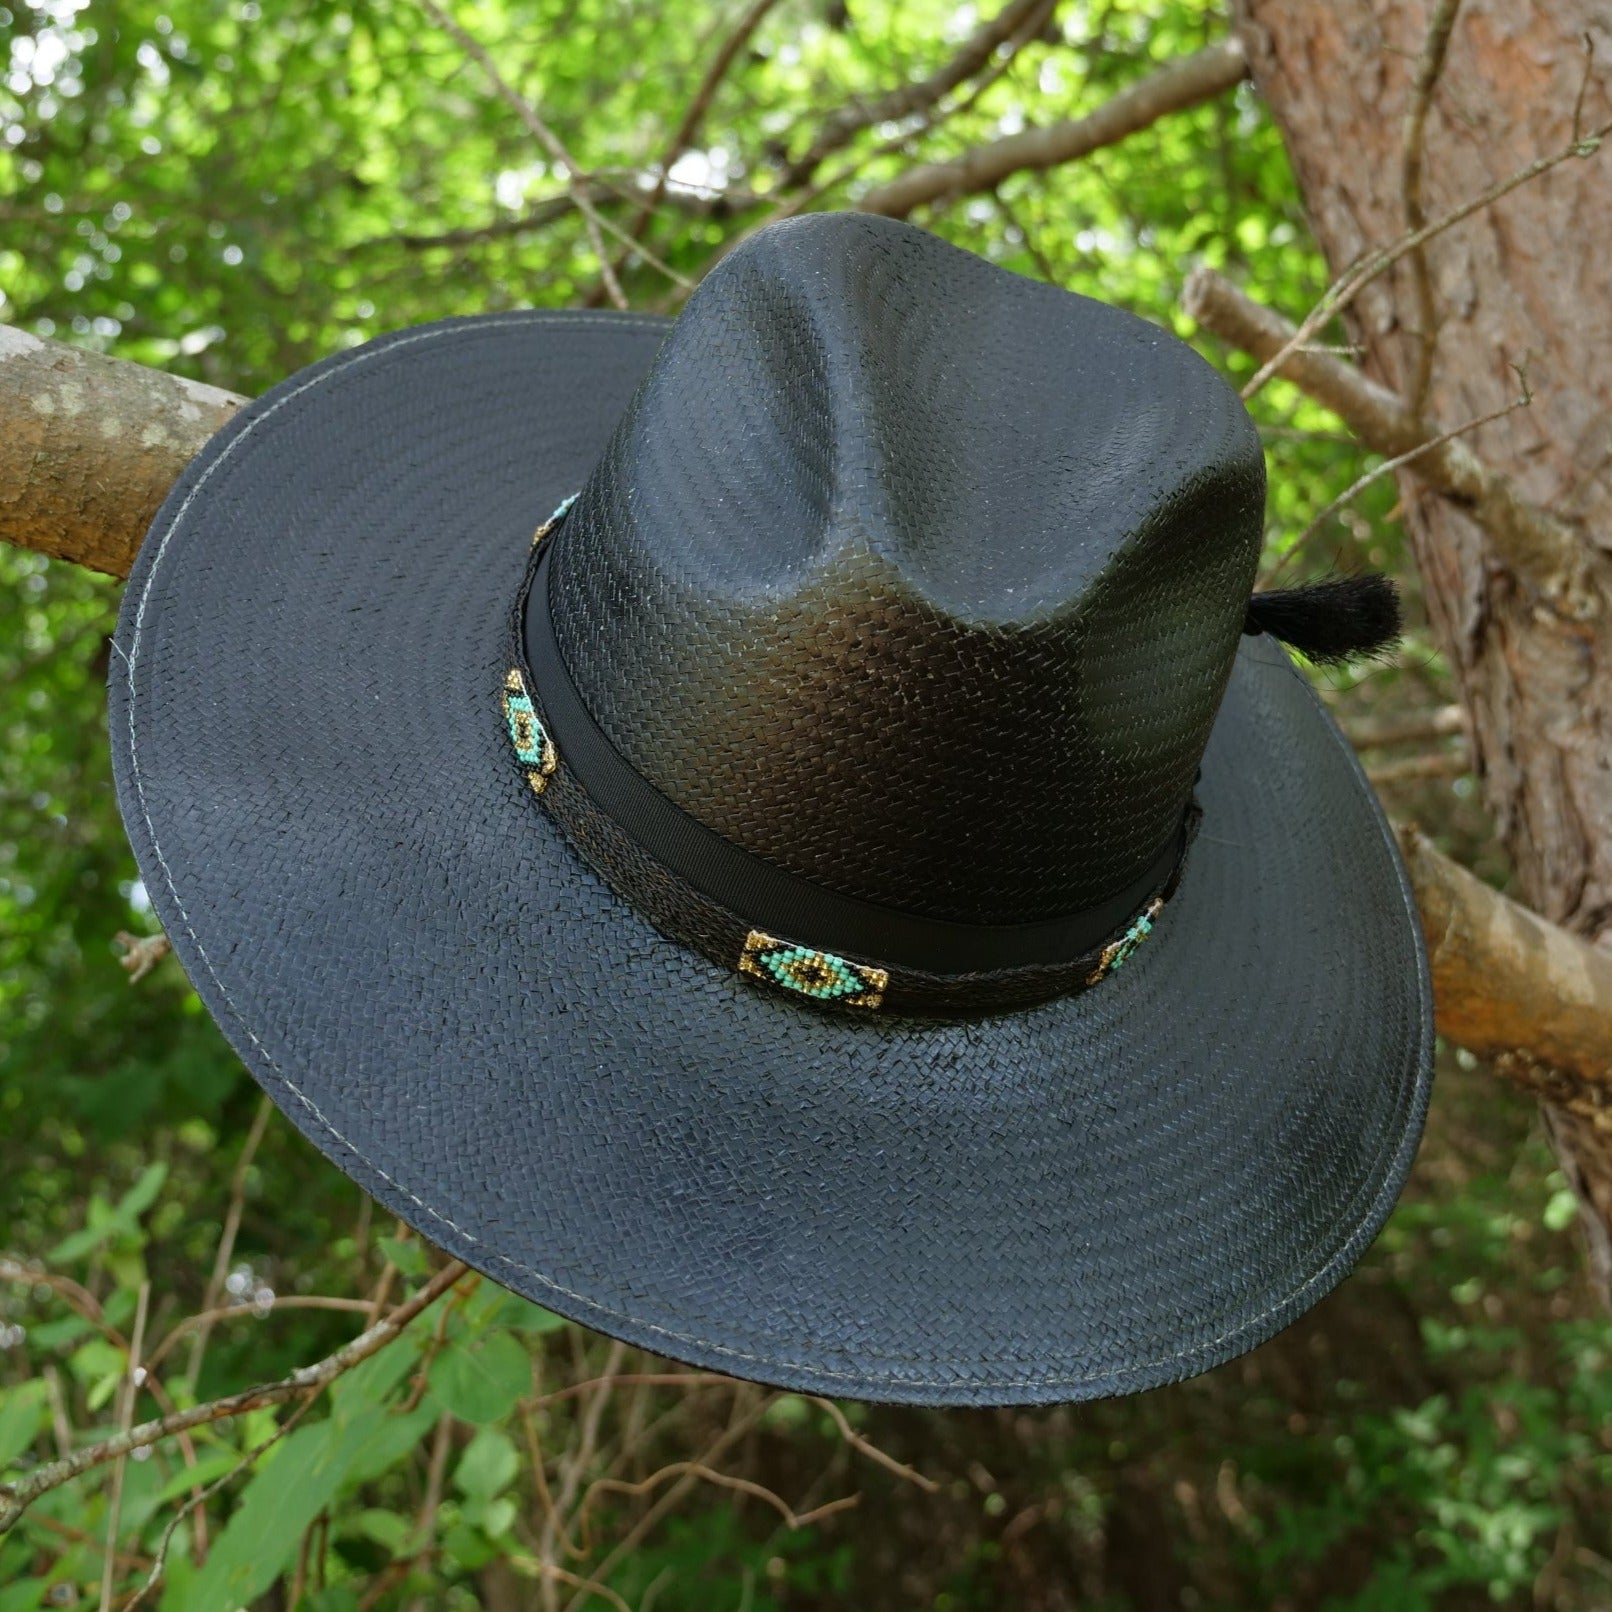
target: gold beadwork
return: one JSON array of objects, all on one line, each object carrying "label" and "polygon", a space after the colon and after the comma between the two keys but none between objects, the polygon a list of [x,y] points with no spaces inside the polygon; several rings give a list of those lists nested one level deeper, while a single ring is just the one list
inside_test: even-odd
[{"label": "gold beadwork", "polygon": [[851,961],[838,955],[780,940],[760,930],[749,931],[738,964],[739,970],[788,990],[819,1000],[869,1008],[879,1008],[889,977],[887,970]]},{"label": "gold beadwork", "polygon": [[572,494],[563,500],[550,515],[536,530],[532,538],[532,546],[535,547],[555,529],[575,502],[578,495]]},{"label": "gold beadwork", "polygon": [[510,738],[518,758],[526,768],[525,777],[534,794],[541,795],[558,764],[558,750],[544,728],[518,669],[510,668],[504,682],[503,708]]},{"label": "gold beadwork", "polygon": [[1133,923],[1124,936],[1104,948],[1097,966],[1084,982],[1089,986],[1095,985],[1125,962],[1147,937],[1165,904],[1162,897],[1155,897]]}]

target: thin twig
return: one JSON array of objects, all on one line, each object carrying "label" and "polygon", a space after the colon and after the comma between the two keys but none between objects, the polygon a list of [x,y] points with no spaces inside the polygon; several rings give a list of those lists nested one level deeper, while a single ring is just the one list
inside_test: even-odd
[{"label": "thin twig", "polygon": [[76,1314],[96,1328],[105,1340],[121,1353],[128,1353],[130,1341],[116,1328],[106,1321],[101,1304],[85,1287],[70,1278],[33,1267],[14,1256],[0,1255],[0,1280],[30,1285],[43,1285],[58,1293]]},{"label": "thin twig", "polygon": [[1358,751],[1390,748],[1407,744],[1420,744],[1438,738],[1468,733],[1469,720],[1464,707],[1458,704],[1449,705],[1401,717],[1351,723],[1345,731],[1349,744]]},{"label": "thin twig", "polygon": [[[224,1225],[201,1307],[204,1314],[215,1311],[227,1276],[244,1207],[247,1176],[273,1111],[272,1100],[265,1094],[260,1099],[252,1124],[244,1141],[232,1177],[230,1197]],[[201,1324],[192,1343],[186,1373],[193,1390],[199,1381],[200,1371],[211,1329],[211,1321]],[[158,1357],[165,1353],[172,1338],[172,1333],[157,1350]]]},{"label": "thin twig", "polygon": [[[555,1537],[566,1554],[573,1556],[579,1555],[558,1516],[547,1480],[545,1459],[536,1424],[536,1418],[530,1403],[522,1402],[519,1408],[531,1463],[534,1486],[538,1500],[543,1534]],[[546,1612],[554,1612],[557,1600],[553,1582],[545,1577],[540,1587]]]},{"label": "thin twig", "polygon": [[[715,54],[684,114],[655,167],[657,178],[653,189],[629,227],[629,234],[638,241],[664,196],[671,168],[696,142],[717,92],[739,55],[778,0],[753,0]],[[624,268],[624,260],[616,266]]]},{"label": "thin twig", "polygon": [[[615,1545],[594,1571],[599,1580],[607,1579],[621,1561],[631,1554],[660,1521],[677,1506],[698,1480],[688,1473],[676,1480]],[[736,1412],[728,1427],[698,1457],[697,1464],[713,1468],[728,1449],[749,1433],[777,1396],[766,1396],[747,1411]],[[582,1596],[575,1596],[567,1603],[566,1612],[580,1612],[583,1602]]]},{"label": "thin twig", "polygon": [[[120,1431],[126,1436],[132,1424],[134,1410],[144,1375],[141,1360],[150,1296],[150,1280],[142,1280],[138,1290],[133,1331],[125,1372],[119,1386],[118,1421]],[[114,1466],[108,1510],[107,1531],[99,1612],[111,1612],[117,1560],[117,1537],[120,1524],[126,1456],[119,1456]]]},{"label": "thin twig", "polygon": [[42,1376],[45,1382],[52,1415],[53,1433],[59,1458],[64,1458],[70,1453],[72,1445],[72,1433],[61,1383],[60,1372],[54,1363],[47,1363],[43,1369]]},{"label": "thin twig", "polygon": [[120,1612],[132,1612],[160,1582],[173,1536],[187,1516],[289,1434],[318,1396],[319,1388],[307,1392],[302,1401],[272,1435],[247,1452],[228,1470],[194,1493],[169,1521],[162,1536],[146,1582],[124,1604]]},{"label": "thin twig", "polygon": [[[1426,225],[1422,183],[1426,124],[1435,87],[1442,71],[1460,0],[1437,0],[1414,80],[1403,133],[1403,200],[1406,229],[1413,232]],[[1419,315],[1418,347],[1411,383],[1405,390],[1412,417],[1421,418],[1426,408],[1437,342],[1436,311],[1430,267],[1424,247],[1418,246],[1409,254]]]},{"label": "thin twig", "polygon": [[624,310],[628,305],[603,244],[603,233],[610,233],[676,284],[690,289],[692,284],[596,209],[586,191],[588,176],[530,102],[505,78],[484,46],[449,16],[436,0],[418,0],[425,12],[482,67],[495,89],[547,151],[562,173],[571,199],[581,216],[613,302]]},{"label": "thin twig", "polygon": [[[1455,501],[1489,533],[1496,558],[1564,618],[1587,618],[1599,609],[1600,595],[1587,544],[1573,524],[1524,498],[1513,480],[1479,458],[1463,441],[1448,441],[1415,462],[1414,472],[1425,484]],[[1257,358],[1276,360],[1285,349],[1290,355],[1282,372],[1289,381],[1336,413],[1372,451],[1396,458],[1428,440],[1410,417],[1402,399],[1355,368],[1328,357],[1294,351],[1295,326],[1212,271],[1200,265],[1188,278],[1181,302],[1186,311],[1208,329]]]},{"label": "thin twig", "polygon": [[860,1494],[845,1496],[798,1514],[776,1493],[762,1485],[737,1476],[720,1472],[698,1462],[682,1461],[666,1465],[637,1483],[603,1477],[591,1485],[583,1509],[590,1505],[594,1494],[603,1491],[632,1495],[649,1494],[663,1482],[686,1473],[696,1478],[761,1500],[777,1512],[789,1530],[796,1531],[827,1516],[856,1507],[860,1502]]},{"label": "thin twig", "polygon": [[632,1384],[650,1386],[694,1386],[705,1384],[732,1385],[734,1379],[728,1374],[708,1372],[686,1371],[662,1373],[619,1373],[609,1377],[594,1377],[542,1395],[529,1402],[534,1409],[585,1395],[599,1387]]},{"label": "thin twig", "polygon": [[803,155],[789,161],[779,177],[779,187],[788,190],[807,184],[826,158],[846,146],[863,130],[875,125],[903,120],[938,105],[950,93],[990,65],[1000,48],[1014,54],[1035,34],[1044,29],[1056,7],[1057,0],[1009,0],[995,15],[983,22],[946,63],[924,79],[904,84],[874,100],[844,105],[825,119]]},{"label": "thin twig", "polygon": [[1434,220],[1363,259],[1339,277],[1295,329],[1288,341],[1259,368],[1240,393],[1246,402],[1255,395],[1298,348],[1302,347],[1330,318],[1344,311],[1365,286],[1410,252],[1569,159],[1592,157],[1612,130],[1611,119],[1584,137],[1576,138],[1554,153],[1537,159]]},{"label": "thin twig", "polygon": [[[586,1594],[602,1596],[621,1612],[633,1612],[633,1608],[614,1590],[599,1580],[574,1574],[552,1563],[512,1554],[509,1558],[511,1563],[547,1580],[552,1579],[573,1587]],[[571,1606],[581,1605],[578,1600],[572,1600]]]},{"label": "thin twig", "polygon": [[559,1491],[554,1508],[554,1527],[546,1528],[540,1539],[539,1554],[544,1564],[552,1564],[559,1519],[569,1519],[582,1479],[594,1457],[603,1413],[612,1393],[613,1382],[620,1374],[620,1365],[625,1353],[625,1345],[618,1341],[613,1341],[606,1359],[605,1368],[599,1379],[601,1386],[590,1400],[582,1421],[577,1448],[562,1462]]},{"label": "thin twig", "polygon": [[271,1314],[287,1310],[321,1310],[348,1313],[369,1314],[372,1308],[370,1301],[320,1295],[276,1295],[270,1302],[261,1305],[251,1302],[222,1306],[183,1318],[169,1332],[147,1359],[148,1370],[154,1370],[170,1350],[190,1331],[204,1324],[210,1326],[219,1321],[246,1318],[261,1320]]},{"label": "thin twig", "polygon": [[904,219],[919,207],[992,190],[1006,178],[1021,171],[1043,171],[1113,145],[1172,114],[1197,105],[1233,87],[1247,75],[1246,60],[1240,43],[1232,39],[1170,62],[1130,84],[1083,117],[1003,137],[942,162],[915,167],[865,195],[856,204],[860,210]]},{"label": "thin twig", "polygon": [[[764,227],[807,211],[826,195],[851,182],[869,166],[883,157],[897,154],[947,119],[964,115],[1012,68],[1023,42],[1045,21],[1037,13],[1020,26],[1023,37],[1014,36],[996,61],[972,83],[967,95],[957,103],[932,105],[922,115],[918,125],[848,160],[825,178],[815,180],[793,196],[778,201],[764,219],[722,242],[702,265],[701,275],[707,274],[717,262]],[[862,204],[853,200],[848,206],[858,209]],[[732,202],[735,210],[744,210],[738,201]]]},{"label": "thin twig", "polygon": [[871,1460],[903,1479],[930,1493],[937,1493],[941,1485],[911,1467],[897,1461],[855,1431],[851,1426],[839,1406],[832,1400],[810,1395],[815,1404],[827,1411],[836,1424],[842,1438],[850,1445]]},{"label": "thin twig", "polygon": [[64,1459],[42,1465],[14,1482],[0,1484],[0,1535],[8,1532],[35,1499],[95,1467],[190,1428],[236,1416],[263,1406],[285,1402],[312,1389],[322,1388],[396,1339],[408,1324],[467,1273],[469,1267],[454,1259],[434,1276],[421,1291],[394,1309],[389,1315],[325,1359],[295,1371],[280,1381],[264,1384],[139,1425],[77,1451]]},{"label": "thin twig", "polygon": [[128,972],[131,985],[143,979],[172,950],[167,934],[140,936],[121,930],[113,935],[114,942],[124,949],[119,964]]},{"label": "thin twig", "polygon": [[1502,407],[1434,437],[1392,458],[1385,460],[1361,475],[1319,512],[1289,546],[1267,579],[1267,583],[1281,573],[1328,519],[1370,485],[1434,449],[1507,416],[1518,409],[1531,406],[1532,395],[1522,370],[1516,369],[1523,389],[1520,396]]},{"label": "thin twig", "polygon": [[416,1558],[429,1557],[445,1481],[447,1461],[452,1448],[453,1416],[444,1411],[436,1424],[428,1466],[426,1491],[416,1523],[414,1553]]},{"label": "thin twig", "polygon": [[1411,781],[1468,774],[1474,769],[1471,756],[1464,744],[1458,751],[1442,752],[1385,763],[1380,766],[1367,769],[1367,778],[1376,787]]}]

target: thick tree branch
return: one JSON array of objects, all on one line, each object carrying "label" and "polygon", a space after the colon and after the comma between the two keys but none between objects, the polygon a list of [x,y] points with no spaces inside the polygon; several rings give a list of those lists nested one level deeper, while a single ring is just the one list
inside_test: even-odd
[{"label": "thick tree branch", "polygon": [[169,487],[202,445],[244,401],[217,388],[36,338],[10,326],[0,326],[0,539],[118,576],[126,576],[139,544]]},{"label": "thick tree branch", "polygon": [[1410,826],[1399,831],[1431,958],[1439,1030],[1448,1040],[1495,1060],[1503,1073],[1537,1091],[1545,1079],[1554,1083],[1547,1095],[1612,1113],[1612,954],[1546,921],[1496,891],[1440,853],[1420,831]]},{"label": "thick tree branch", "polygon": [[1241,45],[1232,39],[1171,63],[1126,88],[1086,116],[1040,129],[1028,130],[972,150],[949,162],[919,166],[867,194],[856,205],[859,210],[903,219],[922,205],[991,190],[1015,172],[1047,170],[1115,143],[1173,113],[1207,101],[1238,84],[1247,74],[1246,59]]},{"label": "thick tree branch", "polygon": [[[1417,422],[1399,396],[1330,354],[1296,347],[1281,361],[1280,374],[1338,415],[1371,451],[1393,457],[1415,454],[1406,467],[1422,481],[1462,505],[1491,534],[1497,553],[1520,579],[1545,596],[1564,614],[1581,615],[1594,611],[1597,591],[1590,577],[1588,548],[1569,524],[1522,498],[1511,479],[1484,462],[1461,440],[1436,441],[1436,429]],[[1189,276],[1181,301],[1186,312],[1215,335],[1266,363],[1290,344],[1298,329],[1281,315],[1260,304],[1214,271],[1201,267]]]},{"label": "thick tree branch", "polygon": [[[0,486],[12,487],[0,538],[125,575],[151,514],[188,456],[239,403],[234,397],[138,367],[26,337],[0,327],[0,351],[19,355],[0,363]],[[1612,1096],[1612,958],[1495,893],[1417,838],[1407,842],[1413,881],[1433,951],[1440,1030],[1448,1039],[1487,1055],[1508,1051],[1507,1073],[1536,1085],[1540,1068]],[[1284,364],[1284,372],[1329,406],[1377,452],[1402,452],[1416,441],[1415,430],[1397,397],[1330,356],[1297,350]],[[1275,351],[1293,327],[1214,276],[1199,272],[1188,287],[1188,310],[1210,329],[1255,353]],[[75,506],[78,540],[64,544],[48,511],[62,477],[48,471],[37,491],[31,450],[17,451],[18,425],[48,425],[49,464],[77,465],[94,494]],[[1480,510],[1490,508],[1500,476],[1467,454],[1468,464],[1439,470],[1459,497],[1465,487],[1479,490],[1467,500]],[[237,1410],[297,1392],[307,1379],[302,1375],[240,1397]],[[1395,744],[1402,736],[1386,729],[1360,732],[1361,745]],[[1507,489],[1513,507],[1554,534],[1552,518],[1523,504]],[[1460,720],[1439,712],[1434,732],[1458,731]],[[1419,463],[1440,462],[1459,444],[1430,449]],[[236,1412],[204,1406],[198,1420]],[[197,392],[207,396],[213,420],[192,399]],[[156,1435],[149,1426],[131,1434],[140,1443]],[[60,404],[61,387],[70,388],[70,408]]]}]

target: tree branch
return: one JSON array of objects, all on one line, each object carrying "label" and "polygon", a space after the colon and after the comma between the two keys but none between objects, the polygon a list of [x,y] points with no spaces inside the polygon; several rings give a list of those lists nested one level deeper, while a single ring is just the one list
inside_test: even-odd
[{"label": "tree branch", "polygon": [[1612,1107],[1612,954],[1526,910],[1438,852],[1418,828],[1406,827],[1398,832],[1416,895],[1432,966],[1439,1030],[1447,1039],[1482,1056],[1494,1058],[1501,1072],[1537,1091],[1541,1066],[1569,1084],[1579,1100],[1599,1109]]},{"label": "tree branch", "polygon": [[[125,574],[154,507],[168,489],[140,444],[163,441],[168,480],[183,468],[181,426],[191,434],[190,449],[199,448],[206,432],[191,393],[212,391],[125,363],[42,342],[0,327],[0,351],[23,352],[20,359],[0,363],[0,485],[19,485],[0,526],[4,538]],[[1422,842],[1410,860],[1413,882],[1434,947],[1440,1030],[1450,1040],[1488,1055],[1508,1046],[1507,1072],[1526,1084],[1543,1067],[1612,1091],[1612,958],[1494,893]],[[43,410],[58,461],[96,465],[95,499],[79,519],[106,523],[68,550],[29,499],[50,499],[52,486],[30,493],[31,464],[17,451],[15,422],[29,418],[32,400],[62,385],[72,386],[72,412]],[[1398,397],[1329,355],[1296,350],[1283,363],[1283,372],[1335,412],[1374,450],[1401,454],[1421,440]],[[1519,498],[1508,481],[1452,441],[1421,455],[1418,474],[1467,503],[1479,518],[1516,522],[1528,541],[1548,551],[1573,541],[1569,528]],[[1186,307],[1205,327],[1258,356],[1278,350],[1294,327],[1217,276],[1200,269],[1187,284]],[[134,1443],[299,1393],[309,1379],[300,1373],[282,1383],[133,1430]],[[70,1457],[72,1464],[114,1458],[118,1449],[103,1445]],[[239,400],[212,392],[225,419]],[[0,1486],[0,1523],[15,1496]],[[401,1309],[379,1324],[379,1331],[403,1324]],[[1392,736],[1362,736],[1361,743],[1392,743]],[[374,1328],[349,1347],[351,1351],[378,1335]],[[1517,935],[1535,936],[1536,944],[1520,945]],[[1488,1019],[1474,1011],[1488,1003]]]},{"label": "tree branch", "polygon": [[13,1482],[0,1484],[0,1536],[9,1531],[36,1498],[93,1468],[169,1436],[266,1406],[281,1403],[325,1386],[396,1339],[405,1327],[468,1272],[469,1267],[456,1259],[443,1267],[422,1290],[333,1354],[282,1379],[131,1427],[112,1437],[37,1468]]},{"label": "tree branch", "polygon": [[189,460],[245,400],[219,389],[35,337],[0,324],[0,539],[120,577],[127,575],[135,553],[164,496]]},{"label": "tree branch", "polygon": [[[1414,80],[1403,133],[1402,189],[1406,231],[1420,232],[1427,222],[1423,198],[1423,169],[1426,125],[1435,86],[1442,72],[1460,0],[1437,0]],[[1414,248],[1410,259],[1417,301],[1419,322],[1417,364],[1408,390],[1409,412],[1419,420],[1426,410],[1437,344],[1437,312],[1430,266],[1423,245]]]},{"label": "tree branch", "polygon": [[1041,129],[1028,130],[974,149],[949,162],[919,166],[872,191],[855,204],[859,210],[904,219],[921,205],[991,190],[1015,172],[1046,170],[1116,143],[1169,115],[1210,99],[1242,81],[1248,71],[1242,45],[1232,39],[1172,62],[1123,90],[1088,115]]},{"label": "tree branch", "polygon": [[1182,297],[1183,310],[1214,334],[1265,363],[1284,353],[1278,368],[1284,377],[1337,414],[1370,450],[1393,457],[1416,455],[1406,468],[1425,483],[1464,506],[1493,538],[1496,554],[1521,578],[1567,615],[1588,615],[1598,606],[1597,591],[1590,574],[1587,547],[1568,523],[1522,498],[1511,479],[1487,464],[1459,439],[1435,443],[1436,431],[1415,421],[1401,397],[1334,357],[1292,345],[1298,329],[1281,315],[1261,305],[1214,271],[1200,267],[1189,276]]},{"label": "tree branch", "polygon": [[1034,22],[1043,27],[1057,0],[1010,0],[991,18],[979,26],[951,60],[924,79],[903,85],[877,99],[844,105],[826,118],[808,148],[798,157],[789,161],[779,179],[779,188],[787,190],[807,185],[824,160],[850,143],[862,130],[879,123],[898,121],[935,105],[989,64],[996,51],[1022,33],[1021,43],[1031,34],[1025,24]]}]

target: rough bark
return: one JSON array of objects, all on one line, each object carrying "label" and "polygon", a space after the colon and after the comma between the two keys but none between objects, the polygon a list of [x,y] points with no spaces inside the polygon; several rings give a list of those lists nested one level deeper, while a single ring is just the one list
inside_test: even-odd
[{"label": "rough bark", "polygon": [[139,544],[169,487],[206,439],[241,405],[242,399],[216,388],[40,339],[8,326],[0,326],[0,539],[118,576],[126,575]]},{"label": "rough bark", "polygon": [[[1435,433],[1492,412],[1516,387],[1509,365],[1526,364],[1534,403],[1466,438],[1472,453],[1507,476],[1519,498],[1571,528],[1585,553],[1589,590],[1569,606],[1535,583],[1471,506],[1409,472],[1400,475],[1408,525],[1433,626],[1468,708],[1482,783],[1527,904],[1558,924],[1595,939],[1612,929],[1612,606],[1605,579],[1612,529],[1612,222],[1607,156],[1569,161],[1430,242],[1425,251],[1434,327],[1427,331],[1416,259],[1407,258],[1363,292],[1348,319],[1367,375],[1404,399],[1417,395],[1426,337],[1434,342],[1425,414]],[[1514,0],[1464,0],[1426,114],[1419,203],[1406,204],[1405,127],[1435,5],[1429,0],[1235,0],[1254,78],[1282,127],[1317,237],[1335,272],[1402,234],[1417,210],[1431,219],[1570,141],[1607,118],[1612,101],[1604,65],[1585,78],[1587,38],[1599,64],[1612,63],[1612,13],[1604,0],[1556,0],[1549,6],[1518,6]],[[1547,1103],[1547,1126],[1580,1197],[1597,1277],[1612,1299],[1612,1144],[1582,1113]]]}]

